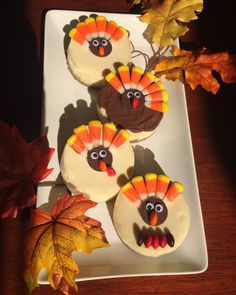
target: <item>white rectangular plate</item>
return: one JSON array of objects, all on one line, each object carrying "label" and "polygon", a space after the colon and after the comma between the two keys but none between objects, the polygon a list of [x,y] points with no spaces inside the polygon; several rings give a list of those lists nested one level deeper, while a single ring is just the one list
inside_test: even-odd
[{"label": "white rectangular plate", "polygon": [[[101,221],[110,245],[110,248],[94,250],[91,254],[76,253],[74,257],[80,268],[79,280],[86,280],[130,276],[161,275],[186,274],[199,273],[205,271],[208,264],[206,243],[199,196],[194,162],[184,87],[181,83],[163,80],[169,94],[169,111],[165,115],[155,134],[148,139],[136,145],[135,149],[137,158],[136,174],[149,172],[159,166],[173,180],[177,180],[185,184],[185,194],[189,203],[191,218],[190,230],[182,246],[173,253],[156,258],[144,257],[133,252],[120,241],[113,226],[106,203],[99,204],[94,208],[88,211],[88,215]],[[78,19],[82,15],[89,15],[93,12],[52,10],[47,13],[45,22],[44,57],[44,96],[45,100],[44,111],[44,126],[48,128],[48,138],[51,147],[55,147],[56,151],[48,167],[54,167],[53,173],[49,176],[48,180],[56,181],[60,172],[58,159],[66,140],[71,134],[78,123],[86,123],[90,120],[97,118],[96,110],[91,101],[91,97],[88,88],[77,82],[72,76],[67,67],[64,45],[64,41],[66,25],[70,24],[72,20]],[[115,21],[130,31],[130,38],[136,49],[151,55],[151,48],[142,35],[147,26],[140,21],[136,15],[103,13],[106,17]],[[37,207],[41,207],[47,210],[52,204],[57,196],[64,190],[63,185],[56,188],[46,187],[38,187]],[[41,271],[39,278],[40,283],[47,283],[46,271]],[[143,58],[133,59],[135,64],[144,67]]]}]

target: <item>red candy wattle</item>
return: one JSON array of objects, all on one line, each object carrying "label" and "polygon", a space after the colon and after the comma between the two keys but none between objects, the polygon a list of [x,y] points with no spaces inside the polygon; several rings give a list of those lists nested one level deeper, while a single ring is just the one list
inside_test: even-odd
[{"label": "red candy wattle", "polygon": [[115,176],[116,175],[116,171],[111,167],[107,167],[107,172],[108,176]]},{"label": "red candy wattle", "polygon": [[136,98],[138,97],[133,97],[132,100],[132,107],[135,109],[138,107],[139,103],[138,99]]}]

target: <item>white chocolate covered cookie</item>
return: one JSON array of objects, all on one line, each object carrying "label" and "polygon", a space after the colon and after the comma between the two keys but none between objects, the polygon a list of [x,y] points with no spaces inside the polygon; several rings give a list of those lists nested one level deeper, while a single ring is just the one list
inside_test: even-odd
[{"label": "white chocolate covered cookie", "polygon": [[187,234],[190,223],[190,219],[189,208],[187,204],[186,199],[182,193],[184,187],[178,182],[174,182],[170,183],[169,177],[165,175],[157,175],[153,173],[148,173],[144,177],[140,176],[134,178],[124,186],[122,188],[116,199],[113,215],[114,226],[120,238],[129,248],[138,253],[147,256],[151,256],[155,257],[175,251],[183,242]]},{"label": "white chocolate covered cookie", "polygon": [[90,121],[88,126],[83,125],[74,129],[74,134],[68,140],[63,152],[60,163],[61,173],[66,185],[73,194],[78,193],[82,193],[95,202],[100,202],[105,201],[115,196],[123,185],[132,177],[134,164],[134,151],[128,139],[129,135],[127,131],[123,130],[117,130],[115,125],[112,123],[103,124],[99,121]]},{"label": "white chocolate covered cookie", "polygon": [[113,21],[109,21],[103,16],[98,16],[95,18],[89,17],[83,22],[79,22],[76,27],[71,30],[69,34],[71,38],[67,51],[67,60],[69,68],[74,77],[83,84],[89,86],[97,83],[103,80],[105,75],[104,72],[108,70],[114,71],[117,64],[128,64],[131,60],[131,45],[126,31],[123,27],[119,26]]}]

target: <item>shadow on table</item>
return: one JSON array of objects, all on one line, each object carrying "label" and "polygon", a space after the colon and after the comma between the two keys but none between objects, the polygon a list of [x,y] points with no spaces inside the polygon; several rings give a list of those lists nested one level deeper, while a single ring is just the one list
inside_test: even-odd
[{"label": "shadow on table", "polygon": [[[208,113],[208,122],[214,143],[221,160],[229,172],[232,179],[232,183],[235,187],[236,167],[236,142],[234,137],[236,122],[235,110],[236,104],[235,96],[236,90],[236,84],[228,84],[221,82],[221,86],[216,96],[208,92],[206,96],[206,105]],[[200,15],[197,27],[199,36],[199,46],[202,47],[204,46],[214,53],[217,52],[226,51],[232,54],[236,55],[236,44],[235,39],[229,31],[233,26],[235,9],[233,9],[233,1],[227,0],[222,3],[221,1],[207,1],[204,6],[205,6],[203,11]],[[216,75],[217,78],[220,82],[219,75]]]}]

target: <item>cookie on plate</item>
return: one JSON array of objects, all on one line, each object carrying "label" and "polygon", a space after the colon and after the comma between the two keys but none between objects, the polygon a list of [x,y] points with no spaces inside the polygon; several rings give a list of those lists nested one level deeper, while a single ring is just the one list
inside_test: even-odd
[{"label": "cookie on plate", "polygon": [[165,175],[158,175],[154,173],[150,173],[143,176],[135,177],[129,182],[122,187],[117,197],[114,208],[113,219],[115,228],[121,240],[132,250],[142,255],[155,257],[175,251],[183,242],[188,232],[190,221],[190,217],[189,208],[185,197],[182,193],[184,188],[178,181],[170,182],[170,178]]},{"label": "cookie on plate", "polygon": [[96,202],[106,201],[116,195],[119,191],[121,186],[123,185],[132,177],[134,164],[134,152],[131,144],[129,141],[129,134],[125,129],[118,130],[113,123],[107,123],[103,125],[100,121],[95,120],[88,123],[88,126],[82,125],[74,129],[74,133],[67,141],[60,162],[60,168],[62,176],[66,185],[73,194],[78,193],[82,193],[92,200]]},{"label": "cookie on plate", "polygon": [[168,96],[161,81],[156,81],[155,76],[149,72],[145,72],[139,67],[134,66],[130,69],[128,66],[124,65],[118,68],[118,73],[110,72],[105,78],[107,82],[104,86],[99,89],[97,103],[98,112],[100,119],[104,121],[109,120],[129,131],[131,136],[130,141],[133,142],[138,142],[152,135],[158,126],[163,117],[163,115],[168,109]]},{"label": "cookie on plate", "polygon": [[89,86],[97,83],[103,81],[105,73],[106,70],[114,71],[116,64],[128,64],[131,60],[131,46],[127,32],[123,27],[117,25],[114,21],[110,20],[108,21],[106,17],[102,16],[96,16],[96,18],[90,17],[86,18],[83,22],[79,22],[69,33],[71,39],[67,51],[67,60],[69,68],[74,77],[84,85]]}]

